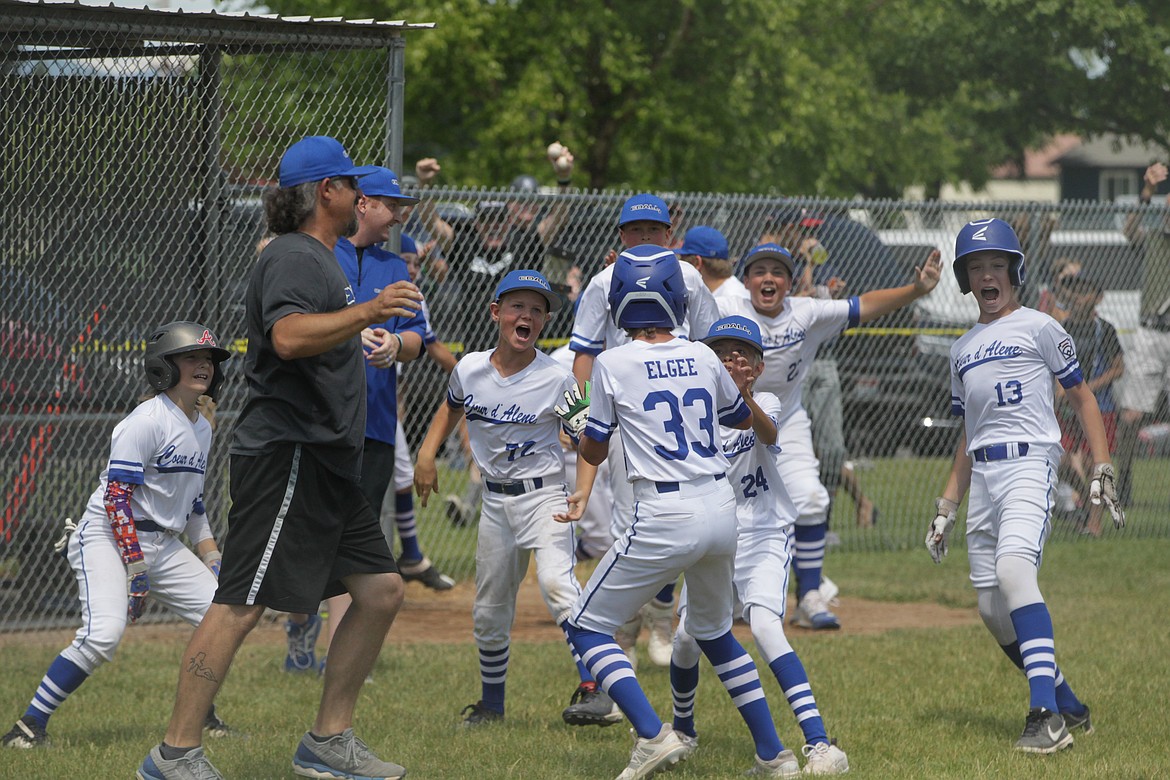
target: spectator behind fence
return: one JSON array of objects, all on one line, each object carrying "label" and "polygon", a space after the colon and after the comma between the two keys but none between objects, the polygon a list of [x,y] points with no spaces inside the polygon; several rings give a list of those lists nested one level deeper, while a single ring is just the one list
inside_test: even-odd
[{"label": "spectator behind fence", "polygon": [[1063,322],[1067,316],[1068,310],[1066,283],[1072,278],[1078,275],[1082,269],[1082,263],[1072,258],[1063,256],[1053,261],[1051,272],[1051,283],[1042,290],[1038,297],[1037,310],[1050,315],[1059,322]]},{"label": "spectator behind fence", "polygon": [[[524,200],[532,200],[527,179],[517,183],[516,194],[526,194],[526,199],[489,199],[480,201],[471,220],[451,223],[440,216],[432,199],[424,198],[418,209],[419,220],[442,250],[450,267],[450,275],[459,284],[461,300],[467,305],[474,307],[490,301],[498,282],[511,270],[541,267],[546,249],[552,244],[563,225],[568,211],[568,204],[562,200],[555,203],[547,215],[538,221]],[[464,353],[492,348],[495,340],[493,333],[474,318],[461,317],[458,323]],[[575,158],[568,149],[557,144],[549,149],[549,157],[555,150],[560,155],[550,161],[562,193],[570,187]],[[430,187],[442,169],[435,158],[425,158],[417,162],[415,170],[421,190]]]},{"label": "spectator behind fence", "polygon": [[[1125,375],[1118,386],[1118,399],[1121,409],[1117,440],[1117,457],[1119,472],[1118,497],[1123,507],[1132,503],[1132,466],[1138,431],[1144,419],[1155,411],[1160,394],[1170,389],[1167,382],[1170,377],[1170,193],[1165,200],[1167,207],[1157,229],[1146,229],[1141,223],[1145,209],[1139,209],[1130,214],[1124,228],[1125,236],[1143,252],[1143,276],[1141,299],[1141,324],[1128,349]],[[1166,164],[1158,162],[1147,167],[1139,200],[1144,205],[1148,205],[1159,186],[1167,180],[1168,170]]]},{"label": "spectator behind fence", "polygon": [[[1110,452],[1115,449],[1116,411],[1112,387],[1125,371],[1123,351],[1114,326],[1099,316],[1097,309],[1103,297],[1103,285],[1099,277],[1084,272],[1067,275],[1063,281],[1062,298],[1066,307],[1066,316],[1062,324],[1073,340],[1086,384],[1097,400],[1104,426]],[[1084,502],[1089,496],[1092,463],[1087,439],[1077,424],[1073,409],[1062,395],[1058,409],[1064,453],[1059,472],[1075,491],[1074,503],[1078,504],[1080,531],[1096,537],[1101,535],[1101,505]],[[1062,491],[1058,485],[1058,497]]]},{"label": "spectator behind fence", "polygon": [[395,282],[366,303],[352,303],[346,279],[332,251],[339,238],[357,231],[358,176],[374,172],[374,167],[356,167],[338,140],[316,135],[294,143],[280,159],[279,186],[264,193],[269,231],[277,235],[263,250],[251,274],[246,292],[247,352],[244,364],[249,392],[233,432],[230,469],[231,506],[219,585],[212,603],[184,652],[175,706],[163,743],[152,748],[138,770],[142,780],[221,777],[202,751],[203,720],[240,646],[267,609],[314,614],[323,599],[349,591],[354,603],[338,627],[316,719],[293,753],[294,772],[304,776],[403,777],[405,768],[379,759],[354,733],[352,722],[358,695],[401,604],[404,586],[377,519],[359,487],[366,412],[366,389],[361,331],[391,318],[413,316],[421,297],[411,282]]}]

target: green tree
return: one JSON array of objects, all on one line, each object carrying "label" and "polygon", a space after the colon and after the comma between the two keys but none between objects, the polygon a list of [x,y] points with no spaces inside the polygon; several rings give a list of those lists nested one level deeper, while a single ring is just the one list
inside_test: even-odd
[{"label": "green tree", "polygon": [[652,3],[450,0],[416,0],[403,5],[380,0],[333,0],[324,6],[304,0],[274,0],[268,4],[278,12],[434,21],[437,29],[408,34],[405,167],[420,156],[440,157],[446,181],[497,186],[521,171],[552,179],[543,159],[544,145],[557,138],[574,149],[585,186],[897,197],[909,185],[924,184],[933,192],[945,182],[985,183],[991,169],[1057,132],[1117,132],[1166,144],[1170,131],[1164,105],[1170,80],[1170,19],[1153,0],[948,0],[930,4],[904,0],[662,0]]}]

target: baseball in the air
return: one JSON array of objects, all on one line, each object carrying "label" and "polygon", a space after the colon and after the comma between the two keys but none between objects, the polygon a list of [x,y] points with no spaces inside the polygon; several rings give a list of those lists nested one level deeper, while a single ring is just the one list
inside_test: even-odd
[{"label": "baseball in the air", "polygon": [[550,161],[555,161],[564,155],[567,150],[560,142],[554,142],[547,147],[547,155]]}]

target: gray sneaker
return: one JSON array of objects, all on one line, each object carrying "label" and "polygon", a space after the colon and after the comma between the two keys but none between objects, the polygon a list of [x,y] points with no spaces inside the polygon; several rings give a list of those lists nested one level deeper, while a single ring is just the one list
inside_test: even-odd
[{"label": "gray sneaker", "polygon": [[320,744],[307,733],[298,746],[292,762],[294,774],[304,777],[332,780],[359,777],[369,780],[399,780],[406,776],[406,769],[399,765],[379,759],[362,740],[354,735],[353,728],[348,728],[340,734],[329,738]]},{"label": "gray sneaker", "polygon": [[174,760],[167,760],[162,757],[160,746],[156,745],[151,750],[140,766],[136,774],[137,780],[223,780],[223,777],[207,758],[202,747],[196,747]]},{"label": "gray sneaker", "polygon": [[1073,737],[1067,730],[1064,719],[1057,713],[1041,708],[1032,708],[1028,714],[1024,731],[1015,745],[1016,749],[1026,753],[1051,754],[1073,745]]},{"label": "gray sneaker", "polygon": [[578,726],[595,725],[605,727],[620,722],[624,716],[613,700],[593,682],[580,684],[572,696],[570,704],[561,714],[565,723]]},{"label": "gray sneaker", "polygon": [[1083,714],[1077,715],[1067,712],[1061,713],[1065,723],[1066,728],[1071,732],[1078,729],[1082,729],[1085,735],[1093,734],[1094,730],[1090,716],[1090,708],[1085,704]]}]

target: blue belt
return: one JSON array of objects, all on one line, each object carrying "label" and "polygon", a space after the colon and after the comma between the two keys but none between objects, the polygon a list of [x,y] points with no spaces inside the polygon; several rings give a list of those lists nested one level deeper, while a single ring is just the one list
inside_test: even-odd
[{"label": "blue belt", "polygon": [[[484,484],[487,490],[494,493],[516,496],[525,494],[528,490],[524,481],[501,483],[485,480]],[[544,483],[543,478],[535,478],[526,482],[530,482],[533,490],[542,488]]]},{"label": "blue belt", "polygon": [[141,520],[136,520],[133,522],[137,531],[152,532],[167,532],[167,529],[160,526],[154,522],[147,519]]},{"label": "blue belt", "polygon": [[1010,443],[990,445],[973,451],[974,459],[979,462],[991,462],[1012,459],[1025,456],[1029,449],[1029,443]]},{"label": "blue belt", "polygon": [[[680,482],[656,482],[654,483],[658,493],[662,494],[674,492],[678,492],[680,489]],[[712,476],[716,480],[725,479],[725,473],[720,473]]]}]

